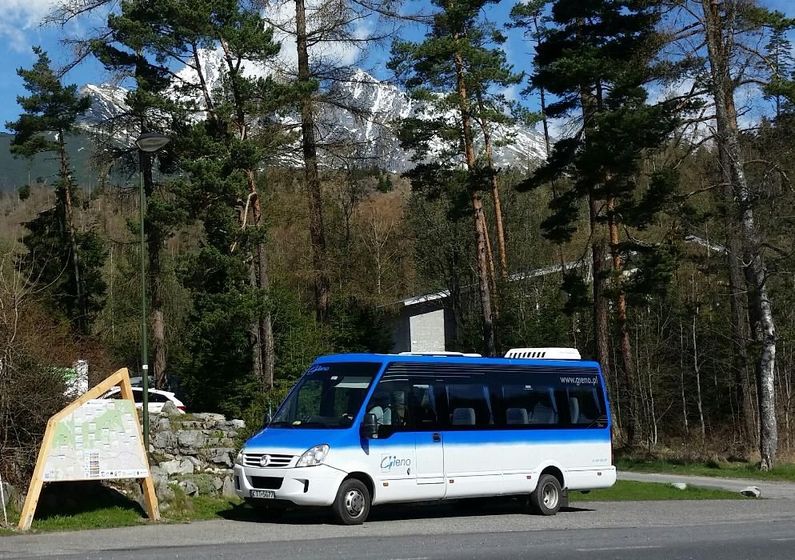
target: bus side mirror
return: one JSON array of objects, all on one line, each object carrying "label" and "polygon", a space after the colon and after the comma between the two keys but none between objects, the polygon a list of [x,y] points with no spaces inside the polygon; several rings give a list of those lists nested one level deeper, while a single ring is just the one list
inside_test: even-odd
[{"label": "bus side mirror", "polygon": [[376,415],[372,413],[367,413],[364,418],[360,430],[361,437],[365,439],[373,439],[377,438],[378,434],[378,425]]}]

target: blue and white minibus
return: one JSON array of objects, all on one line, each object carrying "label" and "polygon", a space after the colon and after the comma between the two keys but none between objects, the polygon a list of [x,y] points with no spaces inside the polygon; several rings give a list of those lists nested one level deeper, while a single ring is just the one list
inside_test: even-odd
[{"label": "blue and white minibus", "polygon": [[617,478],[612,464],[610,411],[599,363],[580,360],[575,349],[514,349],[503,359],[460,354],[344,354],[319,357],[302,376],[265,428],[247,441],[235,460],[234,477],[237,495],[274,513],[286,505],[330,506],[337,520],[345,524],[362,524],[375,504],[513,495],[527,495],[532,511],[553,516],[566,502],[569,491],[611,487]]}]

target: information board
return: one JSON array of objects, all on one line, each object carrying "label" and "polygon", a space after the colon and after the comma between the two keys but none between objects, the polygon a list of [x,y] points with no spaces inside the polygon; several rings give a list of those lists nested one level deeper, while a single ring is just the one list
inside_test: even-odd
[{"label": "information board", "polygon": [[141,478],[148,476],[149,472],[139,432],[134,403],[128,400],[96,399],[88,401],[55,424],[53,438],[47,455],[43,473],[43,482],[108,479]]},{"label": "information board", "polygon": [[[117,479],[141,479],[145,508],[151,520],[159,520],[159,509],[152,476],[150,471],[127,369],[121,369],[102,381],[52,417],[48,422],[18,525],[19,529],[27,531],[31,526],[43,485],[52,482]],[[99,398],[114,386],[119,386],[121,399],[103,399]]]}]

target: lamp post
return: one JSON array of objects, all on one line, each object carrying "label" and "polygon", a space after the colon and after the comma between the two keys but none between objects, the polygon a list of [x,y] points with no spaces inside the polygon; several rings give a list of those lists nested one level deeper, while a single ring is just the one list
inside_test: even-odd
[{"label": "lamp post", "polygon": [[140,135],[135,142],[139,152],[140,200],[140,246],[141,300],[141,337],[142,389],[142,409],[144,446],[147,454],[149,449],[148,376],[147,320],[146,301],[146,248],[144,222],[146,207],[145,180],[145,173],[149,173],[151,180],[151,155],[164,147],[170,142],[170,138],[161,134],[152,132],[147,132]]}]

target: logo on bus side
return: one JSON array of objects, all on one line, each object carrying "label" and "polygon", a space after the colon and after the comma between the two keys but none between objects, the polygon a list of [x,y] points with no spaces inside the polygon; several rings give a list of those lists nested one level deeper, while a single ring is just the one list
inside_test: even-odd
[{"label": "logo on bus side", "polygon": [[383,455],[381,461],[380,465],[383,472],[387,472],[397,468],[409,468],[411,465],[411,459],[407,458],[399,458],[393,455]]},{"label": "logo on bus side", "polygon": [[562,384],[573,384],[579,386],[583,384],[590,385],[594,385],[594,386],[598,384],[598,377],[575,377],[561,376],[559,379]]}]

